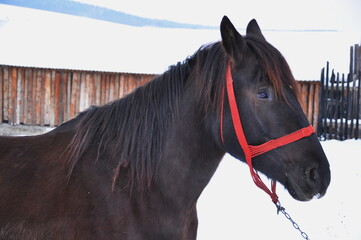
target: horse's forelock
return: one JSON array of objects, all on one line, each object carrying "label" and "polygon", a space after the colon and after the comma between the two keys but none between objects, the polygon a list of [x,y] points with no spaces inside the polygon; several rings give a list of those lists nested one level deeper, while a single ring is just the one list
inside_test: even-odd
[{"label": "horse's forelock", "polygon": [[246,37],[246,39],[248,46],[251,50],[257,57],[265,74],[268,78],[274,89],[276,97],[286,100],[285,93],[285,87],[289,88],[294,92],[295,96],[299,99],[299,94],[298,85],[296,81],[293,76],[288,64],[280,52],[270,44],[262,39],[258,39],[253,37]]}]

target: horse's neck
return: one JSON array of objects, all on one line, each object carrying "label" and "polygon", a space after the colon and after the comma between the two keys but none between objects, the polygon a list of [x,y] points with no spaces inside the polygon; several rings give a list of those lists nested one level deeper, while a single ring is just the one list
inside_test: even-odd
[{"label": "horse's neck", "polygon": [[170,198],[175,198],[179,201],[185,201],[195,202],[212,177],[224,153],[215,142],[211,127],[206,125],[199,106],[195,102],[195,95],[192,91],[192,87],[187,89],[182,98],[179,113],[174,120],[174,125],[166,143],[165,151],[159,166],[158,173],[157,184],[163,185],[162,188],[166,190]]}]

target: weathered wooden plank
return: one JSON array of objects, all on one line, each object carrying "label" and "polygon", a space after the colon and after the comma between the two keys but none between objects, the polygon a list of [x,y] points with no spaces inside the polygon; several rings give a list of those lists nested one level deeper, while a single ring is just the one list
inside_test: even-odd
[{"label": "weathered wooden plank", "polygon": [[72,78],[71,96],[70,103],[69,116],[70,118],[74,118],[79,108],[79,104],[78,106],[79,101],[79,97],[80,81],[80,73],[78,72],[74,72]]},{"label": "weathered wooden plank", "polygon": [[33,76],[32,69],[26,69],[25,74],[25,93],[24,100],[25,98],[24,109],[24,124],[32,125],[31,124],[31,115],[30,117],[32,102],[31,103],[32,98],[32,83],[33,81],[32,74]]},{"label": "weathered wooden plank", "polygon": [[68,100],[67,93],[68,76],[68,72],[62,72],[61,76],[60,89],[60,96],[59,105],[61,110],[59,113],[59,121],[58,125],[59,125],[64,122],[67,117],[67,98]]},{"label": "weathered wooden plank", "polygon": [[87,76],[88,92],[88,101],[87,108],[88,108],[93,105],[94,105],[95,99],[95,94],[94,79],[93,74],[88,73]]},{"label": "weathered wooden plank", "polygon": [[75,94],[76,101],[75,108],[75,115],[81,111],[80,108],[80,99],[81,89],[80,91],[81,87],[81,75],[80,72],[77,76],[77,81],[78,81],[76,86],[77,87],[73,89],[77,91]]},{"label": "weathered wooden plank", "polygon": [[111,83],[111,79],[110,74],[106,74],[106,87],[105,89],[106,99],[104,104],[108,103],[110,100],[110,93]]},{"label": "weathered wooden plank", "polygon": [[58,121],[57,125],[59,125],[63,122],[64,112],[64,105],[63,107],[64,101],[64,73],[62,72],[61,71],[59,75],[60,76],[59,85],[58,107]]},{"label": "weathered wooden plank", "polygon": [[85,73],[81,73],[80,80],[80,90],[79,107],[79,111],[84,111],[86,109],[85,98],[87,97],[86,94],[85,90],[86,80],[86,75]]},{"label": "weathered wooden plank", "polygon": [[307,116],[308,108],[307,95],[308,97],[308,85],[303,83],[302,83],[300,87],[301,89],[300,88],[301,94],[301,103],[300,103],[303,110],[306,116]]},{"label": "weathered wooden plank", "polygon": [[114,100],[115,98],[114,89],[115,91],[115,78],[114,74],[110,74],[109,77],[109,90],[108,88],[109,93],[109,97],[108,102],[110,102]]},{"label": "weathered wooden plank", "polygon": [[59,125],[63,122],[64,116],[64,103],[66,96],[65,97],[64,86],[64,72],[60,72],[59,90],[58,105],[58,121],[57,125]]},{"label": "weathered wooden plank", "polygon": [[23,116],[23,106],[24,88],[24,69],[22,68],[18,68],[17,84],[17,88],[16,107],[16,124],[18,124],[18,125],[22,122]]},{"label": "weathered wooden plank", "polygon": [[55,95],[55,90],[56,74],[56,70],[51,70],[50,88],[51,98],[50,107],[49,118],[50,122],[50,126],[55,126],[55,119],[56,109],[55,100],[56,102]]},{"label": "weathered wooden plank", "polygon": [[55,74],[55,81],[54,98],[55,98],[54,105],[54,123],[55,125],[59,125],[60,121],[60,110],[61,112],[60,105],[60,91],[61,77],[61,73],[57,71]]},{"label": "weathered wooden plank", "polygon": [[87,109],[88,108],[91,106],[96,105],[96,91],[95,78],[95,74],[89,74],[89,101]]},{"label": "weathered wooden plank", "polygon": [[70,71],[68,72],[66,89],[67,93],[67,97],[66,114],[66,119],[65,117],[64,121],[67,121],[71,119],[70,114],[70,110],[71,96],[72,80],[73,76],[73,72]]},{"label": "weathered wooden plank", "polygon": [[64,100],[65,100],[63,104],[64,108],[64,114],[62,123],[69,120],[70,100],[70,93],[71,93],[70,89],[71,85],[70,84],[72,72],[68,71],[67,71],[64,76],[64,95],[65,93]]},{"label": "weathered wooden plank", "polygon": [[46,70],[41,70],[40,81],[40,87],[39,85],[40,91],[40,111],[39,122],[40,126],[44,126],[45,119],[45,93],[46,75]]},{"label": "weathered wooden plank", "polygon": [[95,100],[96,100],[94,104],[98,106],[101,105],[101,74],[96,74],[94,81],[95,81],[94,86],[95,84]]},{"label": "weathered wooden plank", "polygon": [[116,100],[120,98],[118,96],[120,84],[120,78],[119,74],[114,74],[114,82],[115,80],[114,84],[113,95],[113,100]]},{"label": "weathered wooden plank", "polygon": [[120,81],[119,84],[118,98],[122,98],[124,95],[124,85],[125,75],[123,74],[121,74],[119,80]]},{"label": "weathered wooden plank", "polygon": [[41,125],[42,112],[41,103],[42,93],[41,95],[42,81],[42,71],[39,69],[37,69],[36,72],[36,87],[34,88],[35,94],[36,103],[35,106],[35,124],[37,125]]},{"label": "weathered wooden plank", "polygon": [[36,93],[37,85],[37,70],[35,69],[33,69],[32,74],[32,84],[31,95],[30,97],[32,102],[31,106],[30,117],[31,123],[32,125],[36,125],[36,99],[37,91]]},{"label": "weathered wooden plank", "polygon": [[317,132],[319,116],[320,107],[319,109],[320,103],[320,83],[318,82],[316,83],[315,84],[314,106],[313,117],[313,125]]},{"label": "weathered wooden plank", "polygon": [[43,124],[46,125],[50,125],[51,121],[50,119],[51,103],[51,72],[50,70],[46,70],[44,75],[43,92],[44,90],[43,96],[44,94],[43,102],[44,100],[43,106],[44,110],[43,111],[44,116],[43,117]]},{"label": "weathered wooden plank", "polygon": [[4,82],[4,99],[5,107],[4,111],[5,119],[10,125],[11,123],[11,67],[9,67],[5,69]]},{"label": "weathered wooden plank", "polygon": [[109,79],[108,74],[104,74],[103,76],[102,83],[102,93],[101,91],[102,97],[102,101],[101,105],[103,105],[107,103],[108,101],[108,94],[107,90],[109,85]]},{"label": "weathered wooden plank", "polygon": [[11,68],[9,67],[5,69],[4,80],[4,102],[5,106],[4,111],[5,120],[10,124],[11,122]]},{"label": "weathered wooden plank", "polygon": [[22,91],[22,95],[21,112],[22,112],[21,115],[22,115],[20,120],[22,124],[26,124],[25,121],[26,123],[27,106],[27,100],[26,102],[27,94],[27,75],[28,69],[24,68],[24,75],[22,85],[23,93]]},{"label": "weathered wooden plank", "polygon": [[126,96],[128,91],[128,90],[129,74],[124,74],[123,81],[123,88],[122,97]]},{"label": "weathered wooden plank", "polygon": [[125,89],[124,93],[124,97],[125,96],[130,92],[132,77],[131,74],[127,74],[125,79],[124,86],[124,91]]},{"label": "weathered wooden plank", "polygon": [[132,74],[132,79],[130,88],[128,94],[134,91],[138,86],[138,76],[136,74]]},{"label": "weathered wooden plank", "polygon": [[84,106],[84,110],[87,110],[85,109],[89,108],[91,100],[91,75],[88,73],[86,73],[85,76],[85,86],[84,93],[85,91]]},{"label": "weathered wooden plank", "polygon": [[307,101],[308,101],[307,106],[308,106],[307,113],[307,117],[310,123],[313,124],[313,113],[314,97],[314,84],[309,84],[308,98]]},{"label": "weathered wooden plank", "polygon": [[106,101],[106,96],[105,92],[106,84],[106,75],[103,73],[102,73],[100,78],[101,78],[100,99],[100,105],[103,105]]},{"label": "weathered wooden plank", "polygon": [[24,120],[26,113],[26,107],[25,103],[26,99],[26,81],[25,76],[26,68],[24,68],[23,67],[21,75],[22,73],[21,90],[21,97],[20,108],[21,106],[20,113],[21,111],[20,122],[22,124],[24,124]]},{"label": "weathered wooden plank", "polygon": [[12,67],[11,70],[11,101],[10,99],[11,105],[10,107],[11,111],[11,117],[10,124],[15,125],[16,123],[17,115],[16,117],[17,110],[16,112],[17,102],[17,69],[16,67]]}]

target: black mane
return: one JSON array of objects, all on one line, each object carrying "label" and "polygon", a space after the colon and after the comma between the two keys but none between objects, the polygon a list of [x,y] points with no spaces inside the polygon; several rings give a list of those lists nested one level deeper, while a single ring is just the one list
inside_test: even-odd
[{"label": "black mane", "polygon": [[[165,144],[167,130],[172,127],[172,121],[179,107],[179,101],[185,88],[191,85],[196,87],[200,105],[204,110],[209,107],[218,108],[219,98],[214,95],[220,95],[220,86],[224,81],[225,57],[220,43],[215,43],[201,48],[192,56],[181,63],[171,66],[168,71],[152,80],[152,81],[123,98],[99,107],[92,107],[78,115],[76,133],[69,146],[69,170],[68,177],[71,177],[76,165],[91,147],[97,146],[97,161],[106,155],[109,161],[117,161],[117,166],[113,181],[113,185],[118,177],[120,168],[129,168],[131,186],[135,183],[141,189],[150,185],[157,168],[158,161],[161,157],[162,149]],[[211,82],[216,80],[218,84]],[[192,83],[196,79],[197,83]]]}]

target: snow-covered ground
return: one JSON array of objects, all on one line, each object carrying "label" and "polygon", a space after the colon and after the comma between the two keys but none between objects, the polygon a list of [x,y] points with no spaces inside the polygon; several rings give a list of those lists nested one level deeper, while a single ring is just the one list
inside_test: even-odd
[{"label": "snow-covered ground", "polygon": [[[297,239],[302,239],[300,233],[294,229],[289,221],[282,215],[277,215],[275,207],[268,196],[254,185],[249,174],[248,166],[226,154],[213,178],[199,199],[198,206],[199,225],[198,240],[213,240],[224,239],[231,240],[246,239],[253,240],[276,239],[282,240]],[[331,166],[331,184],[325,196],[320,199],[314,199],[308,202],[301,202],[294,200],[282,186],[278,185],[277,191],[281,202],[291,216],[308,235],[310,239],[329,240],[361,240],[361,232],[361,140],[354,140],[340,141],[333,140],[321,142]]]}]

